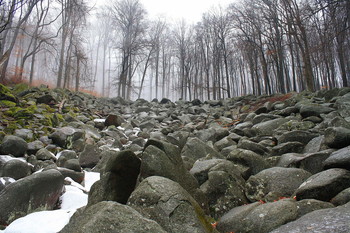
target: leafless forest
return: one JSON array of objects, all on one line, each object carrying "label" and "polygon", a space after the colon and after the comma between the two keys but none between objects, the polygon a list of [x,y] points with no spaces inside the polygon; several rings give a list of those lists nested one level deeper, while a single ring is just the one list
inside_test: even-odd
[{"label": "leafless forest", "polygon": [[118,96],[128,99],[144,98],[149,99],[166,97],[175,100],[180,98],[188,100],[197,99],[203,100],[218,99],[251,94],[260,95],[295,91],[327,89],[349,85],[350,71],[350,0],[236,0],[227,8],[218,7],[203,14],[201,21],[194,25],[188,24],[184,21],[170,22],[166,18],[150,19],[140,0],[108,0],[104,6],[94,5],[88,0],[0,0],[0,83],[27,82],[31,84],[45,83],[55,87],[68,88],[77,90],[84,89],[106,97]]}]

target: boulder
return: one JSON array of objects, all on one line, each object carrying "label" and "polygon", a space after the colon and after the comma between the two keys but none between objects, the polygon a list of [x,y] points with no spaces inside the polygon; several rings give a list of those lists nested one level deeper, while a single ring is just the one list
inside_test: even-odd
[{"label": "boulder", "polygon": [[342,127],[329,127],[331,128],[327,128],[325,132],[325,144],[332,148],[342,148],[350,145],[350,129]]},{"label": "boulder", "polygon": [[222,155],[214,149],[206,144],[204,142],[197,138],[189,138],[186,144],[182,150],[181,152],[181,156],[188,157],[194,160],[196,160],[202,158],[213,158],[224,159],[224,156]]},{"label": "boulder", "polygon": [[88,207],[102,201],[115,201],[125,205],[129,197],[135,187],[140,170],[141,161],[133,152],[129,151],[123,151],[121,152],[116,152],[109,157],[105,167],[101,175],[101,179],[94,184],[91,188],[88,200]]},{"label": "boulder", "polygon": [[0,192],[0,225],[7,225],[16,219],[24,216],[32,212],[43,210],[48,210],[53,209],[56,205],[63,188],[63,181],[64,179],[60,172],[52,170],[42,172],[33,174],[8,185]]},{"label": "boulder", "polygon": [[314,153],[318,152],[323,149],[322,148],[324,144],[324,135],[320,136],[319,136],[312,139],[308,142],[303,151],[305,153]]},{"label": "boulder", "polygon": [[17,136],[10,135],[6,135],[8,136],[5,136],[1,144],[0,145],[0,153],[6,155],[10,155],[10,154],[16,157],[23,157],[25,154],[28,148],[28,146],[27,142],[23,139]]},{"label": "boulder", "polygon": [[271,120],[259,123],[253,126],[252,129],[255,133],[257,135],[263,135],[268,136],[273,135],[273,131],[288,121],[288,119],[283,118],[279,118],[277,119]]},{"label": "boulder", "polygon": [[334,168],[342,168],[350,170],[350,146],[344,148],[333,152],[323,163],[325,169]]},{"label": "boulder", "polygon": [[219,218],[229,210],[235,207],[248,203],[247,199],[244,192],[245,181],[242,177],[239,170],[235,166],[232,162],[225,160],[215,159],[211,159],[213,160],[197,161],[196,162],[190,172],[192,174],[196,177],[199,182],[201,189],[208,199],[210,209],[211,216],[217,219]]},{"label": "boulder", "polygon": [[57,162],[57,166],[64,167],[66,161],[70,160],[71,159],[78,159],[77,153],[75,151],[71,150],[64,150],[62,151],[57,154],[57,159],[58,157],[56,164]]},{"label": "boulder", "polygon": [[231,151],[229,155],[227,156],[227,160],[231,161],[235,164],[243,167],[243,174],[242,174],[245,179],[247,179],[252,175],[254,175],[265,169],[269,168],[269,166],[267,162],[259,155],[254,152],[249,150],[240,149],[236,149],[232,151]]},{"label": "boulder", "polygon": [[197,180],[189,172],[185,167],[182,159],[180,155],[180,151],[178,147],[169,143],[152,139],[147,142],[141,158],[141,165],[140,178],[141,180],[151,176],[161,176],[177,182],[196,199],[196,201],[202,205],[207,206],[207,201],[204,195],[200,189]]},{"label": "boulder", "polygon": [[335,197],[331,199],[331,203],[336,206],[343,205],[349,202],[350,202],[350,188],[348,188],[344,190],[337,194]]},{"label": "boulder", "polygon": [[54,154],[47,149],[45,148],[43,148],[39,150],[35,155],[38,160],[43,160],[43,161],[47,160],[51,160],[56,161],[57,159]]},{"label": "boulder", "polygon": [[322,114],[326,114],[331,112],[335,110],[336,109],[331,108],[327,106],[325,106],[318,104],[305,104],[301,106],[300,111],[301,116],[304,118],[312,116],[319,116]]},{"label": "boulder", "polygon": [[125,121],[121,116],[113,114],[109,114],[104,122],[104,125],[107,127],[113,125],[117,127],[122,125],[121,124]]},{"label": "boulder", "polygon": [[305,154],[307,155],[299,160],[299,165],[298,167],[307,171],[313,174],[319,173],[319,172],[323,171],[323,166],[324,162],[330,155],[333,151],[334,150],[324,150],[326,151],[315,152],[317,153]]},{"label": "boulder", "polygon": [[240,140],[237,146],[238,148],[243,149],[250,150],[258,154],[263,155],[264,155],[270,151],[265,147],[264,146],[257,143],[253,142],[252,141],[243,139],[244,140]]},{"label": "boulder", "polygon": [[305,199],[297,202],[298,213],[298,217],[296,218],[299,218],[304,215],[313,211],[321,209],[334,208],[334,205],[328,202],[321,201],[313,199]]},{"label": "boulder", "polygon": [[246,195],[248,199],[252,202],[262,200],[269,194],[270,195],[273,193],[281,197],[290,197],[295,191],[305,180],[311,176],[311,173],[301,169],[295,168],[288,168],[274,167],[262,171],[259,173],[249,178],[246,183]]},{"label": "boulder", "polygon": [[314,138],[318,136],[317,134],[309,132],[310,131],[295,130],[294,131],[286,132],[281,135],[278,139],[279,144],[280,143],[293,142],[299,142],[305,144],[305,145]]},{"label": "boulder", "polygon": [[334,208],[325,209],[319,210],[314,211],[303,216],[295,221],[289,223],[280,227],[270,233],[282,233],[291,232],[296,233],[315,232],[313,233],[320,232],[328,232],[337,233],[346,232],[350,232],[350,227],[349,223],[350,219],[350,202],[348,204]]},{"label": "boulder", "polygon": [[281,226],[282,225],[294,220],[297,218],[297,206],[294,200],[290,199],[286,199],[275,202],[263,204],[259,203],[255,203],[245,206],[238,207],[233,209],[221,218],[218,223],[217,228],[220,232],[229,232],[252,233],[267,233]]},{"label": "boulder", "polygon": [[285,142],[287,143],[283,143],[276,145],[278,146],[273,147],[271,153],[274,156],[279,156],[288,153],[300,153],[302,152],[304,148],[304,144],[299,142]]},{"label": "boulder", "polygon": [[67,160],[64,165],[65,168],[70,169],[77,172],[81,172],[82,170],[78,159],[69,159],[71,160]]},{"label": "boulder", "polygon": [[76,129],[72,127],[62,127],[64,128],[59,128],[54,131],[49,137],[55,144],[63,148],[71,149],[69,148],[72,147],[74,141],[76,141],[84,136],[84,131],[79,129]]},{"label": "boulder", "polygon": [[296,195],[297,200],[308,199],[315,199],[323,201],[330,201],[334,197],[340,192],[349,187],[350,187],[350,171],[344,169],[338,168],[333,168],[316,174],[311,176],[304,182],[300,186],[295,192],[294,195]]},{"label": "boulder", "polygon": [[97,145],[94,145],[86,144],[84,150],[80,153],[79,160],[80,166],[84,168],[92,168],[97,165],[101,157],[101,152]]},{"label": "boulder", "polygon": [[177,183],[167,178],[156,176],[145,178],[131,195],[128,201],[128,205],[129,205],[138,211],[143,215],[157,222],[168,232],[184,232],[193,233],[212,232],[212,226],[208,221],[201,207],[192,197],[188,192]]},{"label": "boulder", "polygon": [[141,233],[157,232],[162,233],[166,233],[159,224],[143,216],[135,210],[128,206],[120,204],[116,202],[108,201],[103,201],[83,209],[78,210],[72,217],[69,222],[60,232],[61,233],[115,233],[119,232],[132,233],[136,232]]},{"label": "boulder", "polygon": [[0,166],[0,176],[5,177],[10,177],[16,180],[23,178],[31,174],[31,172],[32,166],[31,166],[27,163],[21,160],[17,159],[11,159],[2,166]]}]

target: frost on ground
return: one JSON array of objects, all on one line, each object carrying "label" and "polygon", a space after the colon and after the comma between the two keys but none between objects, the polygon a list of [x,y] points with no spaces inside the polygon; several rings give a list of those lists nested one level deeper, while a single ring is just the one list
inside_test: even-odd
[{"label": "frost on ground", "polygon": [[45,211],[36,212],[28,215],[24,217],[18,219],[11,223],[6,229],[2,231],[0,230],[1,233],[55,233],[60,231],[69,221],[71,217],[77,209],[86,205],[88,200],[88,195],[84,192],[89,191],[92,185],[98,180],[99,180],[100,174],[95,172],[85,172],[85,185],[83,186],[71,180],[68,180],[72,183],[69,185],[65,185],[65,191],[60,198],[61,203],[61,207],[59,210]]}]

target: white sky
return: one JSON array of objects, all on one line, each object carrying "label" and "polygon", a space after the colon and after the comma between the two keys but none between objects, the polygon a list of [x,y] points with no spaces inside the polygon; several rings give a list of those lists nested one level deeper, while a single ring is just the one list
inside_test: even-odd
[{"label": "white sky", "polygon": [[159,15],[163,15],[167,18],[171,20],[178,20],[185,19],[189,23],[195,23],[201,20],[203,13],[207,12],[211,9],[220,5],[223,7],[229,6],[227,5],[231,3],[235,0],[140,0],[148,12],[151,18],[156,17]]}]

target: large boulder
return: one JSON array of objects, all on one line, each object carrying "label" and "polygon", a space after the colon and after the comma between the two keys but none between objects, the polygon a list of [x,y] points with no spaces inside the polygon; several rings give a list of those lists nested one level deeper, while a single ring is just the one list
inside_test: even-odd
[{"label": "large boulder", "polygon": [[289,223],[280,227],[270,233],[283,233],[287,232],[300,233],[311,232],[309,233],[328,232],[337,233],[350,232],[350,202],[348,204],[334,208],[325,209],[319,210],[314,211],[303,216],[295,221]]},{"label": "large boulder", "polygon": [[5,136],[5,137],[0,145],[0,153],[6,155],[10,155],[10,154],[16,157],[23,157],[25,154],[28,148],[28,145],[26,141],[20,137],[11,135],[10,135]]},{"label": "large boulder", "polygon": [[311,173],[301,169],[295,168],[290,168],[274,167],[262,171],[259,173],[249,178],[246,183],[246,194],[247,198],[253,202],[255,201],[264,200],[266,197],[271,195],[279,197],[290,197],[295,191],[305,180],[311,176]]},{"label": "large boulder", "polygon": [[222,155],[214,149],[209,146],[203,142],[203,141],[198,138],[189,138],[186,144],[182,150],[181,153],[182,156],[190,158],[195,161],[201,158],[207,157],[208,158],[213,158],[224,159],[224,156]]},{"label": "large boulder", "polygon": [[291,199],[285,199],[280,201],[263,204],[259,203],[255,203],[248,205],[234,208],[220,219],[218,223],[217,228],[220,232],[229,232],[252,233],[267,233],[275,229],[280,226],[296,219],[297,217],[297,206],[295,201]]},{"label": "large boulder", "polygon": [[329,127],[331,128],[327,128],[325,132],[325,144],[332,148],[342,148],[350,145],[350,129],[342,127]]},{"label": "large boulder", "polygon": [[264,135],[266,136],[273,135],[273,131],[285,123],[288,122],[288,119],[283,118],[279,118],[277,119],[271,120],[263,122],[257,124],[252,127],[253,132],[258,135]]},{"label": "large boulder", "polygon": [[76,129],[72,127],[62,127],[64,128],[59,128],[54,131],[49,137],[55,144],[63,148],[65,148],[69,149],[73,146],[73,142],[83,137],[84,133],[84,131],[79,129]]},{"label": "large boulder", "polygon": [[254,175],[265,169],[269,168],[268,164],[261,155],[259,155],[252,151],[243,149],[236,149],[231,151],[227,157],[228,160],[233,162],[233,163],[242,167],[243,172],[242,176],[246,179],[247,179],[252,175]]},{"label": "large boulder", "polygon": [[334,111],[334,109],[323,105],[317,104],[305,104],[301,106],[300,111],[301,116],[304,118],[312,116],[319,116],[322,114],[330,113],[330,112]]},{"label": "large boulder", "polygon": [[207,201],[203,193],[200,189],[197,180],[189,172],[185,167],[180,155],[180,151],[178,147],[169,143],[152,139],[148,141],[142,154],[141,161],[142,161],[141,166],[140,176],[141,180],[151,176],[161,176],[172,180],[178,183],[195,198],[197,202],[201,204],[206,206]]},{"label": "large boulder", "polygon": [[128,200],[128,204],[145,216],[157,222],[168,232],[172,232],[176,233],[181,232],[195,233],[210,232],[213,230],[211,225],[207,220],[205,215],[200,205],[194,200],[190,194],[177,183],[167,178],[156,176],[145,178],[132,194]]},{"label": "large boulder", "polygon": [[97,165],[99,161],[101,158],[101,151],[97,145],[94,145],[86,144],[84,149],[81,153],[79,157],[79,162],[82,168],[92,168]]},{"label": "large boulder", "polygon": [[281,135],[278,139],[279,144],[280,143],[293,142],[299,142],[305,144],[306,144],[314,138],[318,136],[317,134],[309,132],[310,131],[295,130],[294,131],[286,132]]},{"label": "large boulder", "polygon": [[41,210],[48,210],[53,209],[56,205],[63,188],[63,183],[64,179],[60,172],[53,170],[47,170],[49,171],[40,172],[19,180],[6,186],[0,193],[0,225],[7,225],[16,219],[24,216],[29,213]]},{"label": "large boulder", "polygon": [[31,173],[32,166],[27,163],[19,159],[12,159],[8,161],[2,166],[0,166],[0,176],[6,177],[10,177],[16,180],[23,178],[31,174]]},{"label": "large boulder", "polygon": [[106,166],[101,174],[101,179],[94,184],[91,188],[88,200],[88,207],[102,201],[115,201],[125,205],[130,195],[133,191],[135,187],[140,170],[141,161],[133,152],[129,151],[123,151],[121,152],[116,152],[108,158],[108,163],[107,161]]},{"label": "large boulder", "polygon": [[350,171],[344,169],[338,168],[333,168],[313,175],[303,182],[300,186],[295,192],[297,200],[308,199],[315,199],[323,201],[329,201],[338,194],[338,193],[347,188],[350,187]]},{"label": "large boulder", "polygon": [[242,177],[239,170],[235,166],[232,162],[225,160],[215,159],[211,159],[213,160],[197,161],[196,162],[190,172],[192,174],[196,177],[200,184],[200,188],[203,192],[208,198],[209,205],[209,209],[212,217],[216,219],[220,218],[224,214],[229,210],[235,207],[248,203],[247,199],[244,192],[245,181]]},{"label": "large boulder", "polygon": [[350,170],[350,146],[341,149],[334,152],[325,160],[323,164],[325,169],[334,168],[342,168]]},{"label": "large boulder", "polygon": [[59,233],[120,233],[118,232],[132,233],[136,232],[141,233],[157,232],[162,233],[166,233],[159,224],[143,216],[135,210],[128,206],[120,204],[116,202],[108,201],[103,201],[89,207],[78,210],[72,217],[69,222]]}]

